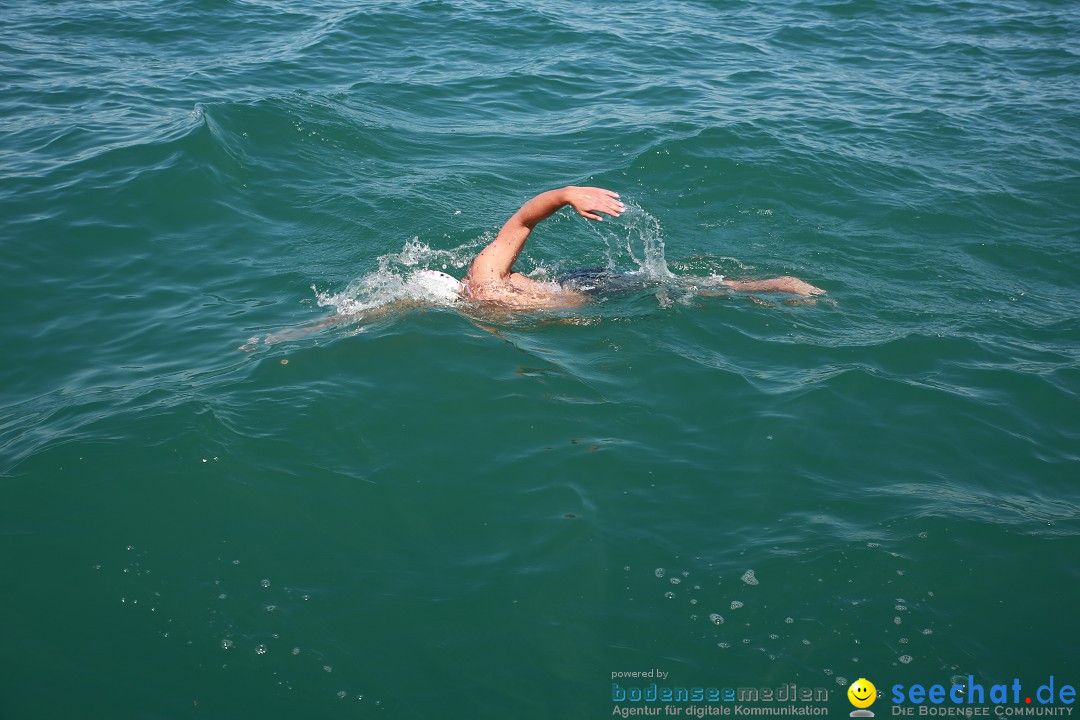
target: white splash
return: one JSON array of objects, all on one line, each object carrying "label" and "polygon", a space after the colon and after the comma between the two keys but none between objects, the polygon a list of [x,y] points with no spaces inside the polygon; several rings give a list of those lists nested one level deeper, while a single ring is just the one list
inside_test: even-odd
[{"label": "white splash", "polygon": [[342,292],[330,293],[313,288],[318,306],[332,308],[339,316],[361,315],[390,304],[400,302],[449,307],[459,298],[442,275],[462,276],[477,249],[467,246],[446,250],[435,250],[414,238],[407,242],[400,252],[387,254],[378,258],[376,269],[353,281]]},{"label": "white splash", "polygon": [[589,221],[589,225],[606,243],[608,253],[608,267],[617,270],[626,264],[623,260],[627,257],[649,280],[662,280],[674,277],[666,262],[663,233],[658,219],[643,209],[634,200],[624,199],[626,210],[619,218],[607,217],[599,223]]}]

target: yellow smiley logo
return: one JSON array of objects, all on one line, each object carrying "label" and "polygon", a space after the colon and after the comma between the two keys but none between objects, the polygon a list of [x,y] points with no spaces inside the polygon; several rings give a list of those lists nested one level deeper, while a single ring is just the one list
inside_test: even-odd
[{"label": "yellow smiley logo", "polygon": [[850,702],[857,708],[864,709],[872,705],[876,701],[877,693],[875,686],[869,681],[864,678],[860,678],[850,686],[847,694]]}]

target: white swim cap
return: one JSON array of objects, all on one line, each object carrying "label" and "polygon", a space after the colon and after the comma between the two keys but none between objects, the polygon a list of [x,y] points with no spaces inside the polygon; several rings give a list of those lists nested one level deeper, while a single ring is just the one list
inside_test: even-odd
[{"label": "white swim cap", "polygon": [[459,298],[460,281],[448,274],[434,270],[419,270],[412,275],[410,283],[437,301],[451,302]]}]

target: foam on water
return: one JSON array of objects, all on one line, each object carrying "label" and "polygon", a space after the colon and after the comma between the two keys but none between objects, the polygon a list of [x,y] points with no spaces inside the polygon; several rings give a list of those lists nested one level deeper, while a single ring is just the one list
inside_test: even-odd
[{"label": "foam on water", "polygon": [[448,293],[445,284],[432,281],[426,270],[462,277],[477,249],[473,243],[446,250],[434,249],[414,237],[398,252],[385,254],[377,259],[376,269],[354,280],[342,291],[335,293],[319,290],[313,285],[318,306],[331,308],[340,316],[359,316],[393,304],[411,304],[450,307],[458,300],[457,293]]}]

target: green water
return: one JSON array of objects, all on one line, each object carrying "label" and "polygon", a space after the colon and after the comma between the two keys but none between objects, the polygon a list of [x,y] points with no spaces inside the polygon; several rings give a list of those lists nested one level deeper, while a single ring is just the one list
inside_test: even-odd
[{"label": "green water", "polygon": [[[872,709],[888,717],[891,686],[961,682],[1080,685],[1076,648],[1080,539],[1080,292],[1080,16],[1069,2],[873,2],[442,2],[26,2],[0,4],[0,304],[0,403],[0,718],[610,718],[613,673],[662,668],[671,686],[826,687],[829,717],[847,717],[847,685],[864,676],[886,694]],[[381,312],[415,293],[409,273],[427,267],[462,276],[469,260],[528,196],[569,182],[617,189],[634,210],[619,221],[593,225],[565,211],[538,228],[517,267],[538,276],[596,264],[646,272],[656,283],[576,310],[511,316],[448,303]],[[829,291],[815,304],[736,294],[712,298],[684,290],[666,275],[749,278],[794,274]],[[337,312],[340,322],[305,333],[305,327]]]}]

